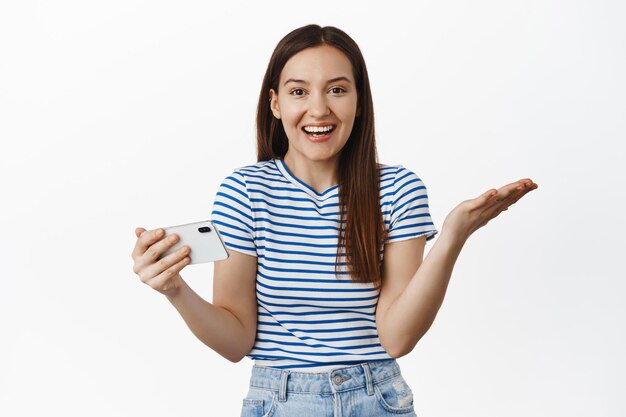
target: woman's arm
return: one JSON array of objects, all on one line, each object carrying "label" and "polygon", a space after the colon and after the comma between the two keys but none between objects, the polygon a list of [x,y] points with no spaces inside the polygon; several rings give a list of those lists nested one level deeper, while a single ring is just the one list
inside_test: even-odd
[{"label": "woman's arm", "polygon": [[191,289],[181,277],[180,272],[189,262],[189,249],[186,245],[161,259],[159,257],[179,240],[176,234],[165,237],[163,229],[154,230],[149,232],[142,228],[136,228],[135,233],[138,238],[131,256],[135,262],[133,270],[145,284],[165,295],[178,311],[190,329],[201,341],[224,357],[234,362],[241,360],[252,348],[256,334],[257,306],[255,284],[256,278],[257,258],[234,251],[229,251],[229,258],[214,263],[214,275],[213,304],[207,302]]},{"label": "woman's arm", "polygon": [[454,266],[463,246],[470,235],[517,201],[524,195],[538,186],[530,180],[526,179],[505,186],[498,190],[490,190],[475,199],[465,201],[457,206],[446,218],[440,235],[422,263],[425,241],[424,237],[386,244],[383,262],[383,281],[376,313],[376,320],[380,342],[390,356],[398,358],[409,353],[431,326],[443,301]]},{"label": "woman's arm", "polygon": [[383,282],[376,312],[376,320],[380,342],[389,355],[396,358],[403,356],[410,352],[432,324],[443,301],[455,262],[462,248],[462,243],[450,238],[444,229],[429,252],[426,258],[422,261],[425,243],[425,237],[393,243],[386,245],[383,263]]},{"label": "woman's arm", "polygon": [[175,294],[166,296],[180,314],[190,329],[196,337],[219,354],[232,362],[238,362],[252,349],[256,335],[257,313],[257,306],[255,285],[257,262],[255,257],[239,253],[235,251],[230,251],[228,259],[214,263],[213,303],[209,303],[192,290],[182,279],[181,286]]}]

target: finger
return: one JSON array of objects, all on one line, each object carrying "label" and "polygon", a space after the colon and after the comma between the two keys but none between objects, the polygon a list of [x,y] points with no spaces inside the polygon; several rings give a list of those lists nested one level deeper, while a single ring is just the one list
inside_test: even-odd
[{"label": "finger", "polygon": [[510,192],[506,199],[508,199],[510,204],[511,201],[514,202],[520,199],[524,195],[529,192],[537,188],[536,184],[530,180],[528,181],[521,180],[519,184],[512,190]]},{"label": "finger", "polygon": [[487,205],[497,194],[497,190],[495,189],[490,189],[476,198],[472,200],[473,204],[473,205],[470,210],[477,210]]},{"label": "finger", "polygon": [[172,289],[172,285],[171,279],[178,273],[187,265],[190,263],[190,258],[186,256],[176,262],[168,268],[163,271],[147,283],[149,285],[154,289],[161,292],[167,292],[167,290]]},{"label": "finger", "polygon": [[501,207],[506,204],[511,198],[513,194],[509,193],[505,196],[499,189],[495,192],[491,193],[487,199],[481,202],[482,204],[476,206],[475,209],[479,209],[481,217],[486,217],[490,216]]},{"label": "finger", "polygon": [[176,244],[179,240],[178,234],[171,234],[163,237],[159,240],[151,245],[146,251],[143,257],[145,262],[149,264],[156,262],[170,247]]},{"label": "finger", "polygon": [[184,246],[162,258],[157,261],[153,261],[145,268],[144,275],[144,280],[152,279],[152,278],[157,276],[178,262],[190,253],[190,250],[188,246]]},{"label": "finger", "polygon": [[[497,197],[495,196],[491,197],[483,206],[479,216],[481,218],[481,222],[478,228],[482,227],[502,212],[507,211],[509,207],[520,199],[524,195],[537,188],[537,185],[531,181],[525,182],[522,180],[517,183],[513,183],[503,187],[496,193]],[[516,187],[511,190],[511,186],[515,186]],[[502,195],[498,194],[502,191],[504,192]]]},{"label": "finger", "polygon": [[525,180],[520,180],[518,181],[518,185],[516,186],[516,190],[523,190],[526,192],[531,191],[539,187],[533,181],[529,179],[523,179]]},{"label": "finger", "polygon": [[[150,246],[145,252],[145,253],[135,258],[135,265],[133,269],[140,277],[144,281],[158,274],[166,267],[165,260],[160,259],[166,251],[176,244],[179,240],[178,234],[171,234],[165,236]],[[159,262],[161,262],[161,268],[153,266]]]},{"label": "finger", "polygon": [[[134,259],[142,255],[138,252],[137,243],[136,241],[135,247],[134,247],[132,252],[131,253],[131,257]],[[139,227],[135,229],[135,234],[138,239],[146,230],[143,228]]]},{"label": "finger", "polygon": [[142,232],[137,241],[132,255],[137,257],[142,256],[152,244],[156,242],[163,237],[164,233],[164,229],[154,229],[156,230]]},{"label": "finger", "polygon": [[518,187],[522,185],[518,183],[512,183],[502,187],[498,190],[498,196],[496,200],[496,201],[500,202],[505,200],[518,191]]},{"label": "finger", "polygon": [[477,198],[476,208],[483,206],[488,203],[496,204],[495,203],[503,201],[512,195],[520,186],[524,186],[526,184],[525,180],[521,180],[508,184],[504,186],[499,189],[493,189],[489,190]]},{"label": "finger", "polygon": [[500,194],[500,190],[497,191],[499,192],[495,195],[484,204],[480,213],[479,217],[483,219],[484,222],[487,222],[498,215],[502,211],[509,206],[512,200],[521,191],[514,189],[512,193],[509,189],[506,195]]},{"label": "finger", "polygon": [[497,197],[498,190],[496,189],[491,189],[487,191],[480,196],[479,199],[481,203],[485,203],[489,201],[495,197],[496,195]]},{"label": "finger", "polygon": [[506,185],[502,187],[498,190],[498,195],[495,201],[499,203],[500,202],[506,203],[511,200],[517,198],[520,192],[522,192],[522,196],[527,190],[531,189],[534,184],[531,179],[523,179]]},{"label": "finger", "polygon": [[525,178],[516,181],[508,185],[515,185],[515,187],[517,187],[521,185],[528,185],[526,186],[533,184],[533,181],[529,178]]},{"label": "finger", "polygon": [[496,213],[495,215],[499,214],[499,212],[506,210],[510,206],[520,199],[527,191],[523,189],[515,189],[509,194],[505,197],[497,202],[494,207]]},{"label": "finger", "polygon": [[524,196],[539,187],[537,185],[533,183],[532,185],[528,186],[527,186],[522,189],[516,194],[512,196],[511,197],[507,202],[507,206],[510,206],[514,204],[518,201]]},{"label": "finger", "polygon": [[507,196],[493,202],[491,206],[486,208],[481,214],[481,215],[486,223],[493,218],[497,217],[501,212],[508,210],[508,206],[509,207],[514,204],[523,196],[532,190],[537,188],[535,183],[534,185],[531,181],[532,185],[524,184],[518,186],[510,192]]}]

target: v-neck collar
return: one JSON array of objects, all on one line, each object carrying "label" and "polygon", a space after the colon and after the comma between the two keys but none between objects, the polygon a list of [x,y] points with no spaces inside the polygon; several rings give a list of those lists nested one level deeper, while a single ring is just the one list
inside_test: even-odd
[{"label": "v-neck collar", "polygon": [[319,193],[307,184],[292,174],[285,164],[284,160],[280,159],[274,159],[273,161],[278,169],[286,179],[287,179],[294,185],[305,192],[309,195],[317,200],[322,201],[335,194],[332,192],[338,189],[338,184],[331,186],[321,193]]}]

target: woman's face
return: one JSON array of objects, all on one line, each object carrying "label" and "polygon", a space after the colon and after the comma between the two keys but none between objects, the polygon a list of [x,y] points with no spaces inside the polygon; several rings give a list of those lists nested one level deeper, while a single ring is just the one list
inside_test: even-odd
[{"label": "woman's face", "polygon": [[282,70],[279,80],[278,93],[270,89],[271,108],[275,117],[281,119],[289,142],[289,148],[287,154],[291,160],[328,161],[336,161],[352,130],[357,111],[357,92],[351,63],[345,54],[336,48],[326,45],[301,50],[289,59]]}]

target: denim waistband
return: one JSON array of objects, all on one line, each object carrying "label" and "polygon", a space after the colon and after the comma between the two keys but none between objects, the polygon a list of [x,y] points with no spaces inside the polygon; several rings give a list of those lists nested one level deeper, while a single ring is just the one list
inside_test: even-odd
[{"label": "denim waistband", "polygon": [[287,393],[332,394],[337,392],[357,389],[366,387],[369,395],[373,395],[373,384],[395,376],[400,373],[400,369],[395,359],[388,359],[368,362],[337,368],[330,371],[317,373],[305,372],[299,372],[294,370],[274,368],[254,365],[252,371],[250,382],[251,387],[273,390],[279,392],[279,401],[284,399]]}]

